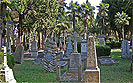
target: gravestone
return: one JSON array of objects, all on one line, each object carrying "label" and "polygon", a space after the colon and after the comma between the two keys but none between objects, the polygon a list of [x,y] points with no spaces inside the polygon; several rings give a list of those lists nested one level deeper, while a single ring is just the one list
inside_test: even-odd
[{"label": "gravestone", "polygon": [[128,42],[128,40],[123,40],[122,43],[122,57],[123,59],[127,59],[131,58],[130,53],[129,49],[130,51],[130,48]]},{"label": "gravestone", "polygon": [[81,57],[86,58],[87,56],[87,41],[85,39],[81,41]]},{"label": "gravestone", "polygon": [[80,64],[81,66],[81,57],[80,53],[71,53],[70,58],[70,66],[69,64],[70,68],[69,66],[69,72],[78,72],[78,68]]},{"label": "gravestone", "polygon": [[120,62],[113,59],[110,57],[106,56],[102,56],[102,57],[98,59],[100,64],[100,65],[105,66],[111,66],[115,64],[118,64]]},{"label": "gravestone", "polygon": [[68,42],[67,47],[65,55],[67,57],[69,57],[73,51],[72,42],[71,44],[71,39],[69,37],[69,44]]},{"label": "gravestone", "polygon": [[44,52],[44,58],[42,60],[41,64],[43,65],[44,71],[45,72],[55,72],[56,70],[56,49],[55,42],[54,42],[49,39],[47,39],[47,42],[46,40],[44,47],[45,45]]},{"label": "gravestone", "polygon": [[38,50],[37,45],[37,41],[33,41],[31,44],[31,56],[33,57],[37,57],[38,55]]},{"label": "gravestone", "polygon": [[100,70],[97,65],[97,59],[96,52],[95,41],[93,36],[89,36],[88,39],[88,47],[87,51],[88,49],[87,54],[87,65],[84,76],[84,82],[87,83],[100,83]]},{"label": "gravestone", "polygon": [[104,39],[105,35],[100,35],[99,38],[99,46],[103,46],[104,48],[105,44],[105,37]]},{"label": "gravestone", "polygon": [[23,46],[19,44],[16,49],[14,56],[16,60],[16,62],[22,64],[22,63],[24,60],[24,51]]}]

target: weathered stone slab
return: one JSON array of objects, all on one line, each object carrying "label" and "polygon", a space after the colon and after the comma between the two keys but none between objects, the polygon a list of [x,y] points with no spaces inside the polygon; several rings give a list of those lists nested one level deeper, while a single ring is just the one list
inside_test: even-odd
[{"label": "weathered stone slab", "polygon": [[70,65],[69,72],[78,72],[78,68],[80,64],[81,66],[81,57],[80,53],[72,53],[70,57]]},{"label": "weathered stone slab", "polygon": [[24,50],[22,45],[18,45],[17,47],[14,55],[16,59],[16,62],[22,64],[22,63],[24,59]]},{"label": "weathered stone slab", "polygon": [[33,57],[37,57],[38,56],[38,52],[37,41],[33,41],[31,44],[31,56]]},{"label": "weathered stone slab", "polygon": [[128,42],[128,40],[123,40],[122,43],[122,58],[127,59],[131,58],[130,53],[129,49],[130,51],[130,48]]},{"label": "weathered stone slab", "polygon": [[88,45],[87,58],[87,68],[96,68],[97,66],[97,60],[96,53],[96,49],[94,41],[94,37],[93,36],[89,36],[88,41]]},{"label": "weathered stone slab", "polygon": [[82,40],[81,43],[81,56],[87,56],[87,41],[86,40]]},{"label": "weathered stone slab", "polygon": [[99,38],[99,46],[103,46],[104,48],[105,44],[105,38]]},{"label": "weathered stone slab", "polygon": [[38,51],[37,45],[37,41],[32,41],[31,44],[31,51]]},{"label": "weathered stone slab", "polygon": [[100,65],[107,66],[111,66],[115,64],[118,64],[120,62],[118,61],[117,61],[111,58],[100,58],[99,61]]}]

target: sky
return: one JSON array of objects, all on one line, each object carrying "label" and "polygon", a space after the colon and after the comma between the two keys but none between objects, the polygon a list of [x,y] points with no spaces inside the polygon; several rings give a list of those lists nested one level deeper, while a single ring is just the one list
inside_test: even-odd
[{"label": "sky", "polygon": [[[96,5],[97,7],[102,0],[88,0],[91,4],[91,5],[95,7],[95,12],[94,10],[95,14],[95,19],[96,17],[96,15],[98,11],[98,7],[97,9]],[[83,4],[81,3],[86,2],[86,0],[72,0],[74,2],[78,1],[79,4]],[[65,0],[65,1],[68,5],[71,1],[71,0]]]}]

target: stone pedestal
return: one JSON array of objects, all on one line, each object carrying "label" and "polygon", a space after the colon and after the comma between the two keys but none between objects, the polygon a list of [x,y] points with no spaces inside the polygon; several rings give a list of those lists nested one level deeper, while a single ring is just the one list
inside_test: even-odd
[{"label": "stone pedestal", "polygon": [[87,83],[100,83],[100,70],[97,65],[97,59],[96,52],[95,41],[93,36],[89,36],[88,39],[88,47],[87,51],[88,49],[87,54],[87,66],[85,71],[84,78],[85,79],[84,82]]},{"label": "stone pedestal", "polygon": [[69,64],[70,68],[69,66],[69,72],[78,72],[78,68],[80,64],[81,66],[81,57],[80,53],[71,53],[70,58],[70,66]]},{"label": "stone pedestal", "polygon": [[100,83],[100,69],[98,68],[96,69],[89,69],[85,70],[84,81],[86,83]]}]

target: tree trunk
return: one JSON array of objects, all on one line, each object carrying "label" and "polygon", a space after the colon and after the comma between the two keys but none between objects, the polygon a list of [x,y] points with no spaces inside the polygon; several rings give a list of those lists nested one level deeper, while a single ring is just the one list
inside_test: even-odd
[{"label": "tree trunk", "polygon": [[1,53],[2,41],[2,30],[0,28],[0,51]]},{"label": "tree trunk", "polygon": [[122,33],[123,41],[125,38],[124,31],[124,27],[122,27]]}]

